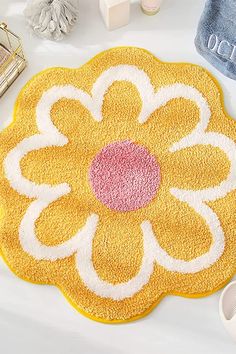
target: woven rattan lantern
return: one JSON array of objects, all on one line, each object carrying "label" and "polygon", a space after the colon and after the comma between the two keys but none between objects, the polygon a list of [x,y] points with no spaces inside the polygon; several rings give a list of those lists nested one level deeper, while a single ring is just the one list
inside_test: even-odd
[{"label": "woven rattan lantern", "polygon": [[5,23],[0,23],[0,98],[3,94],[10,86],[24,69],[26,66],[26,62],[23,51],[20,39],[17,35],[10,31]]}]

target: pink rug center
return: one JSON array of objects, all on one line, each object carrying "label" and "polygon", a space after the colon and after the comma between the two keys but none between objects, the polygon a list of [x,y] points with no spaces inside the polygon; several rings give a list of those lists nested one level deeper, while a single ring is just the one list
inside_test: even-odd
[{"label": "pink rug center", "polygon": [[89,179],[94,193],[99,200],[110,209],[124,212],[129,211],[136,210],[145,206],[154,198],[160,184],[160,166],[153,155],[152,156],[146,148],[130,141],[122,141],[109,144],[96,155],[92,162],[89,173]]}]

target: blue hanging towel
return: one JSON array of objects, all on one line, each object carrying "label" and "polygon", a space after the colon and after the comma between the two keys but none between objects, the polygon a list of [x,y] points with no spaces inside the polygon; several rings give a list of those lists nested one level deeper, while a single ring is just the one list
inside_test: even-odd
[{"label": "blue hanging towel", "polygon": [[198,27],[197,34],[195,40],[195,45],[198,52],[215,67],[225,75],[232,79],[236,80],[236,0],[207,0]]}]

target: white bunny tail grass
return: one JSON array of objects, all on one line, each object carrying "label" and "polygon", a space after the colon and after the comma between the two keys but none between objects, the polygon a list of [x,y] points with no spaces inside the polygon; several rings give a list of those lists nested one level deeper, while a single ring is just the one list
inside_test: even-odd
[{"label": "white bunny tail grass", "polygon": [[47,39],[54,40],[61,40],[65,35],[69,33],[74,25],[78,19],[78,12],[79,0],[29,0],[24,12],[26,18],[30,26],[35,33],[39,36]]}]

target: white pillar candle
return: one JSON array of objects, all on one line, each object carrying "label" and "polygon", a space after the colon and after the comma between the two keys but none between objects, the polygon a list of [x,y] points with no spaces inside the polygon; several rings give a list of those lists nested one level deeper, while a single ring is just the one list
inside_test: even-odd
[{"label": "white pillar candle", "polygon": [[159,11],[162,0],[141,0],[141,6],[144,13],[148,15],[153,15],[157,13]]},{"label": "white pillar candle", "polygon": [[120,27],[125,25],[128,24],[130,16],[130,0],[99,0],[99,5],[102,16],[106,25],[109,30],[113,30]]}]

